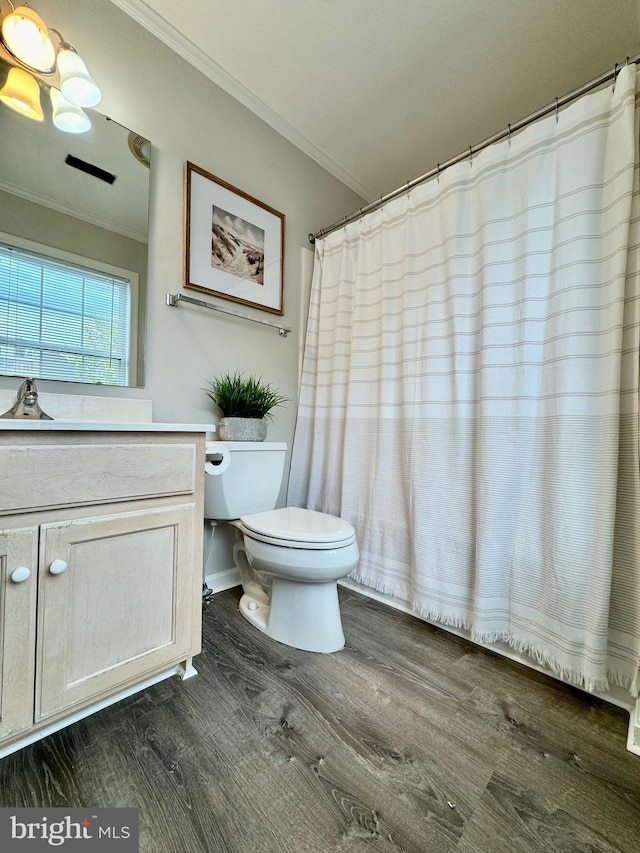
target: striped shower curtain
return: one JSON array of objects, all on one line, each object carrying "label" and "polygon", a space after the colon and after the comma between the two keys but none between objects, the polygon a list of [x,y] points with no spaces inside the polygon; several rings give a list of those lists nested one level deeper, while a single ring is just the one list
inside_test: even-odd
[{"label": "striped shower curtain", "polygon": [[638,424],[640,213],[635,65],[625,67],[615,83],[534,124],[317,243],[301,394],[288,498],[289,503],[340,515],[354,524],[362,557],[353,579],[407,602],[417,614],[445,625],[465,627],[478,642],[504,641],[567,681],[594,692],[616,682],[637,695],[640,647],[640,558]]}]

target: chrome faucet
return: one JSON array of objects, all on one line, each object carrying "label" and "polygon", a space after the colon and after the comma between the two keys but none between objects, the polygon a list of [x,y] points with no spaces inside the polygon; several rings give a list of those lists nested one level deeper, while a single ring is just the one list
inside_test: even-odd
[{"label": "chrome faucet", "polygon": [[6,412],[0,415],[0,419],[13,419],[11,418],[46,420],[53,420],[53,418],[42,411],[38,402],[38,393],[35,381],[31,378],[27,378],[19,387],[14,405]]}]

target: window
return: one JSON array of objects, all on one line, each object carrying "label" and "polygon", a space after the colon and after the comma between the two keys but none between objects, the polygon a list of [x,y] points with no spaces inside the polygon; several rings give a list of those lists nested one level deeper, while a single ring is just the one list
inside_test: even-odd
[{"label": "window", "polygon": [[133,369],[131,363],[132,339],[137,291],[137,275],[23,241],[18,245],[11,243],[0,242],[0,373],[78,382],[129,385]]}]

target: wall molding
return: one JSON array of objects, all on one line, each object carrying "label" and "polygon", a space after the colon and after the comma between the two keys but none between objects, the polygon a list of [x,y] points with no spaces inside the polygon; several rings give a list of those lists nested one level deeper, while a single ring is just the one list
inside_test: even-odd
[{"label": "wall molding", "polygon": [[376,196],[323,150],[310,140],[270,107],[250,89],[243,84],[218,63],[187,38],[176,30],[144,0],[112,0],[110,1],[230,95],[336,178],[368,202],[373,201]]},{"label": "wall molding", "polygon": [[240,585],[241,581],[239,569],[234,568],[210,574],[205,576],[204,581],[212,592],[216,593],[224,591]]},{"label": "wall molding", "polygon": [[[504,643],[480,643],[472,639],[470,633],[464,629],[442,624],[428,619],[414,612],[406,602],[357,582],[349,576],[338,581],[338,585],[412,616],[438,629],[455,635],[472,643],[563,683],[567,683],[549,669],[536,663],[533,659],[516,651]],[[640,755],[640,697],[633,699],[625,689],[612,684],[608,693],[594,692],[590,694],[626,710],[630,715],[626,748],[635,755]]]},{"label": "wall molding", "polygon": [[11,183],[0,179],[0,190],[19,197],[30,202],[85,222],[89,224],[145,244],[148,244],[148,235],[123,227],[112,221],[84,213],[80,214],[78,210],[71,205],[67,205],[57,200]]}]

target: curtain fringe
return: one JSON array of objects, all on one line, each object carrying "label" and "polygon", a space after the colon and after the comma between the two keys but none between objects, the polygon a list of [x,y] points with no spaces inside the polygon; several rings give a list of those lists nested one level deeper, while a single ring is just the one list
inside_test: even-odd
[{"label": "curtain fringe", "polygon": [[[417,188],[412,198],[417,218],[382,216],[377,229],[322,248],[322,266],[314,275],[302,390],[288,487],[293,503],[340,515],[355,524],[364,556],[358,569],[363,583],[406,603],[406,610],[482,644],[502,644],[502,652],[583,690],[602,692],[617,684],[634,693],[640,688],[634,665],[640,655],[640,617],[635,606],[640,589],[640,548],[633,525],[638,510],[637,423],[639,304],[632,298],[638,236],[636,66],[622,68],[614,90],[601,90],[566,110],[557,124],[547,122],[523,132],[515,146],[487,151],[483,171],[451,173],[442,184]],[[470,569],[504,598],[506,610],[493,614],[491,603],[479,598],[471,609]],[[532,600],[539,611],[522,620],[520,602]],[[433,581],[433,596],[422,595],[422,585]]]},{"label": "curtain fringe", "polygon": [[362,574],[357,571],[348,576],[353,580],[380,593],[387,595],[407,605],[416,616],[438,626],[454,628],[468,633],[470,641],[482,646],[492,646],[497,643],[504,643],[518,653],[529,657],[555,677],[567,684],[592,693],[607,693],[612,685],[626,689],[635,698],[640,694],[640,671],[632,678],[607,668],[606,679],[589,678],[581,671],[562,665],[552,656],[529,643],[518,639],[507,633],[493,632],[476,632],[469,621],[453,615],[449,615],[426,607],[415,599],[408,599],[404,589],[397,585],[388,583],[376,577]]}]

